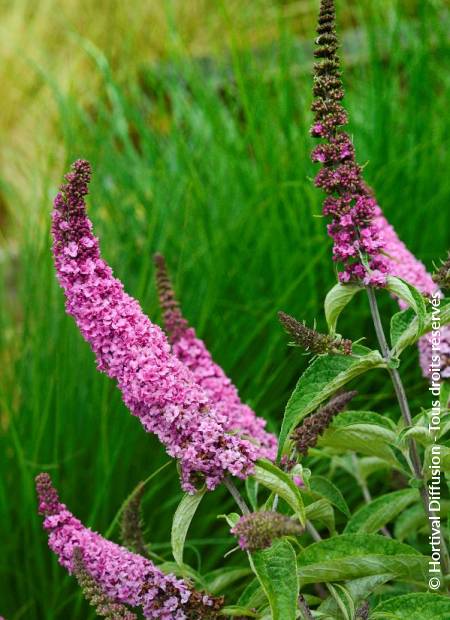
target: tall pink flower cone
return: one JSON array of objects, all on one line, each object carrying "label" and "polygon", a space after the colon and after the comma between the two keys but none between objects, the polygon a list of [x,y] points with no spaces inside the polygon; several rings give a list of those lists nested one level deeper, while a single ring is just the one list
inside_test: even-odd
[{"label": "tall pink flower cone", "polygon": [[54,260],[59,281],[65,293],[67,312],[73,316],[83,336],[95,353],[98,369],[116,380],[126,405],[140,420],[146,430],[157,435],[169,454],[180,461],[183,487],[192,492],[196,484],[204,481],[209,489],[214,488],[228,473],[245,479],[252,471],[254,463],[258,456],[257,445],[253,442],[228,432],[228,421],[223,412],[211,403],[206,392],[198,383],[190,370],[171,353],[170,346],[162,330],[151,322],[141,309],[138,302],[125,293],[121,282],[113,276],[112,270],[101,257],[98,240],[92,233],[92,225],[86,213],[85,201],[91,172],[89,162],[78,160],[74,164],[54,202],[52,226]]},{"label": "tall pink flower cone", "polygon": [[36,479],[36,488],[38,496],[40,514],[45,515],[44,528],[48,534],[50,547],[58,557],[59,563],[72,574],[74,567],[74,553],[77,548],[81,551],[84,567],[106,595],[116,602],[142,609],[145,618],[164,620],[186,620],[195,616],[191,613],[198,612],[198,616],[212,620],[217,617],[216,613],[219,600],[195,591],[187,583],[171,574],[164,574],[149,560],[105,539],[82,524],[61,502],[48,474],[39,474]]},{"label": "tall pink flower cone", "polygon": [[[357,281],[370,286],[383,286],[389,274],[404,279],[427,296],[439,289],[420,261],[407,249],[383,215],[371,189],[365,183],[362,176],[362,169],[356,162],[354,148],[349,135],[341,128],[347,123],[347,113],[341,102],[345,95],[342,83],[339,57],[337,53],[338,41],[335,29],[335,11],[334,0],[321,0],[318,22],[315,56],[319,59],[314,68],[314,122],[311,132],[314,137],[321,139],[321,143],[313,151],[312,160],[323,165],[314,182],[328,194],[323,205],[323,214],[332,218],[327,230],[333,241],[333,259],[345,267],[338,275],[341,282]],[[441,377],[450,377],[450,327],[443,327],[441,331]],[[431,347],[428,335],[419,341],[420,363],[424,377],[430,377]]]}]

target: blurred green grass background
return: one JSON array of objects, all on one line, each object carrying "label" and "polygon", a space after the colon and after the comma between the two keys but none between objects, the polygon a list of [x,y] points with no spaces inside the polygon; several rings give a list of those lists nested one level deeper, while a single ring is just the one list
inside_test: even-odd
[{"label": "blurred green grass background", "polygon": [[[52,473],[64,500],[79,517],[99,531],[106,532],[120,504],[133,487],[168,459],[160,446],[125,409],[112,383],[96,372],[93,357],[65,311],[52,266],[48,231],[51,202],[70,161],[81,156],[93,163],[90,210],[106,258],[153,319],[158,319],[151,256],[156,249],[166,254],[185,313],[238,386],[243,397],[278,430],[287,396],[308,360],[289,347],[275,316],[280,308],[323,328],[322,298],[335,279],[324,222],[319,216],[321,194],[312,187],[313,167],[309,160],[312,45],[318,1],[306,0],[117,2],[80,0],[28,2],[1,2],[0,219],[0,541],[0,613],[10,620],[64,619],[90,616],[73,582],[50,556],[37,512],[32,478],[42,469]],[[339,24],[343,37],[344,74],[354,142],[384,211],[408,246],[430,267],[449,247],[450,161],[449,141],[450,53],[448,4],[442,0],[373,0],[338,2]],[[232,505],[222,489],[208,497],[189,535],[191,540],[205,539],[187,553],[194,566],[205,570],[217,567],[228,548],[226,527],[214,517]],[[153,481],[143,502],[149,540],[157,552],[170,559],[168,544],[171,515],[181,494],[174,465]],[[371,383],[360,381],[360,404],[386,412],[396,409],[383,374],[374,373]],[[341,331],[355,339],[372,332],[365,300],[360,298],[343,317]],[[418,370],[414,353],[401,370],[416,410],[427,398],[427,387]],[[382,298],[384,316],[394,307],[390,299]],[[359,501],[348,480],[342,479],[355,503]]]}]

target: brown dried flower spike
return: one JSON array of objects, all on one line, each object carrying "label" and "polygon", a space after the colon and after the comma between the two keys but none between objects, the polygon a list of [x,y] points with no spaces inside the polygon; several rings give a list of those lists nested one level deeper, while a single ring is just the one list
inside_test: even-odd
[{"label": "brown dried flower spike", "polygon": [[101,587],[90,574],[86,568],[83,559],[82,551],[79,547],[75,547],[73,554],[73,567],[74,573],[86,599],[95,609],[97,615],[105,618],[108,620],[137,620],[137,616],[129,610],[123,605],[112,600],[104,593]]},{"label": "brown dried flower spike", "polygon": [[441,265],[432,276],[434,282],[442,289],[450,289],[450,251],[445,261],[441,261]]},{"label": "brown dried flower spike", "polygon": [[279,319],[285,330],[293,339],[293,343],[301,347],[307,351],[319,355],[329,353],[340,353],[346,355],[350,355],[352,351],[352,341],[339,337],[333,337],[316,331],[308,327],[290,315],[280,311],[278,314]]},{"label": "brown dried flower spike", "polygon": [[291,437],[295,443],[297,451],[304,456],[307,456],[309,449],[315,447],[319,438],[329,426],[333,418],[339,413],[343,411],[348,404],[356,395],[357,391],[349,391],[338,395],[333,398],[325,405],[319,409],[313,414],[304,420],[303,424],[294,430]]}]

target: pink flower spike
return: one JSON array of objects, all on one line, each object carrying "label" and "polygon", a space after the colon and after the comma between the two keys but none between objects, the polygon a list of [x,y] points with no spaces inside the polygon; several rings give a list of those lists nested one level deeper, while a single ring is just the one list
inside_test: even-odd
[{"label": "pink flower spike", "polygon": [[[171,353],[170,346],[161,329],[152,323],[142,311],[137,301],[125,293],[122,283],[114,277],[111,269],[101,257],[98,240],[92,233],[92,225],[87,216],[84,198],[88,192],[91,170],[88,161],[77,160],[55,200],[52,227],[54,261],[59,281],[65,293],[67,312],[73,316],[82,334],[96,355],[98,369],[116,380],[126,405],[148,431],[156,434],[171,456],[180,461],[183,489],[193,492],[197,483],[204,483],[212,490],[228,474],[244,478],[251,474],[258,453],[255,443],[227,432],[227,421],[222,411],[211,403],[205,390],[198,383],[191,371]],[[62,221],[68,225],[61,228]]]},{"label": "pink flower spike", "polygon": [[259,458],[267,458],[273,461],[276,456],[277,440],[274,435],[265,431],[266,421],[256,415],[249,406],[241,402],[237,389],[219,365],[215,363],[204,342],[196,336],[196,332],[188,323],[181,313],[167,269],[164,257],[159,254],[155,256],[157,286],[165,325],[172,347],[173,354],[190,370],[196,381],[206,393],[210,401],[223,418],[226,430],[246,437],[256,444]]},{"label": "pink flower spike", "polygon": [[[338,57],[338,42],[335,30],[335,9],[333,3],[322,0],[319,15],[315,54],[318,61],[314,66],[314,101],[312,107],[314,114],[314,121],[311,131],[313,137],[322,138],[323,142],[313,150],[312,160],[324,164],[315,179],[315,185],[323,189],[328,195],[323,204],[323,214],[332,217],[332,225],[328,227],[328,231],[333,240],[333,260],[342,263],[343,271],[338,274],[340,282],[362,281],[366,286],[384,286],[386,278],[377,273],[372,273],[365,267],[381,253],[383,245],[376,228],[371,225],[375,214],[376,203],[362,176],[362,167],[357,164],[353,145],[350,137],[340,126],[347,124],[347,114],[341,102],[344,96]],[[351,233],[352,239],[344,240],[342,232]]]},{"label": "pink flower spike", "polygon": [[[221,600],[193,590],[189,584],[171,574],[164,574],[149,560],[105,539],[85,526],[59,501],[57,493],[48,474],[42,473],[37,476],[36,483],[39,505],[49,507],[40,513],[45,515],[43,527],[48,533],[50,549],[57,555],[59,563],[71,574],[74,569],[74,552],[78,549],[81,553],[84,567],[109,598],[115,602],[142,609],[145,618],[172,620],[187,620],[193,612],[205,613],[199,617],[215,620]],[[198,603],[200,599],[205,599],[205,603]]]}]

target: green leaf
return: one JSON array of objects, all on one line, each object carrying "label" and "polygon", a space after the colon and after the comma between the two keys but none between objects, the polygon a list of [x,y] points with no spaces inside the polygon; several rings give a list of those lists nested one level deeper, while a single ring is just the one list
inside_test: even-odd
[{"label": "green leaf", "polygon": [[261,587],[259,580],[255,577],[245,588],[238,600],[237,603],[242,606],[252,608],[256,608],[261,606],[266,601],[266,597]]},{"label": "green leaf", "polygon": [[269,601],[272,614],[272,620],[295,620],[297,613],[297,604],[299,592],[299,585],[297,575],[296,555],[292,545],[285,539],[274,542],[270,548],[255,552],[250,555],[250,560],[253,568]]},{"label": "green leaf", "polygon": [[202,490],[194,494],[185,494],[179,504],[174,515],[173,520],[171,534],[171,539],[172,553],[175,560],[181,567],[183,564],[183,554],[186,535],[193,517],[206,491]]},{"label": "green leaf", "polygon": [[[367,599],[368,596],[378,587],[394,579],[395,575],[387,573],[373,576],[365,577],[345,582],[345,585],[348,592],[355,604],[357,606]],[[337,617],[338,611],[338,606],[336,602],[332,597],[329,597],[320,604],[318,611],[327,616],[333,618]]]},{"label": "green leaf", "polygon": [[385,461],[403,472],[403,467],[396,457],[394,452],[389,444],[394,444],[396,439],[395,433],[384,426],[380,426],[372,424],[357,424],[338,428],[330,427],[318,441],[318,446],[323,447],[330,447],[336,450],[355,451],[368,456],[375,456]]},{"label": "green leaf", "polygon": [[[428,523],[422,504],[420,503],[410,507],[400,514],[396,520],[394,531],[395,538],[402,541],[410,535],[415,536],[421,528],[427,527]],[[450,513],[450,501],[441,499],[440,506],[440,513],[441,519]]]},{"label": "green leaf", "polygon": [[301,524],[305,525],[305,510],[301,494],[298,488],[292,480],[289,475],[268,461],[258,461],[255,467],[254,478],[261,484],[277,494],[289,504],[296,514]]},{"label": "green leaf", "polygon": [[353,411],[345,411],[339,414],[332,422],[331,427],[335,428],[339,428],[347,426],[351,426],[357,424],[370,424],[387,428],[388,429],[394,431],[396,427],[394,422],[387,417],[371,411]]},{"label": "green leaf", "polygon": [[287,404],[284,416],[279,439],[279,459],[285,450],[285,445],[292,430],[300,423],[303,418],[316,409],[320,404],[353,379],[373,368],[385,367],[385,363],[378,351],[373,351],[355,344],[352,350],[359,355],[348,356],[342,355],[327,355],[318,357],[301,376]]},{"label": "green leaf", "polygon": [[420,527],[425,523],[426,519],[423,506],[421,504],[417,504],[410,507],[401,514],[399,516],[395,523],[394,532],[395,538],[401,541],[405,540],[410,534],[414,535],[418,532]]},{"label": "green leaf", "polygon": [[[341,467],[350,475],[354,477],[357,481],[361,479],[365,482],[374,473],[384,470],[390,467],[388,463],[377,457],[370,456],[357,458],[357,465],[355,468],[355,455],[351,452],[347,452],[339,455],[334,455],[332,458],[332,467]],[[320,453],[324,453],[323,449]]]},{"label": "green leaf", "polygon": [[[433,317],[431,312],[428,312],[425,317],[424,324],[420,330],[419,320],[416,316],[404,331],[398,338],[392,351],[393,356],[398,357],[406,347],[415,342],[423,335],[431,331],[432,329]],[[446,299],[441,301],[440,308],[440,323],[442,327],[450,323],[450,300]]]},{"label": "green leaf", "polygon": [[[406,309],[393,315],[391,319],[390,334],[391,345],[393,348],[401,336],[408,328],[415,317],[414,311],[410,308]],[[417,328],[416,331],[417,334]]]},{"label": "green leaf", "polygon": [[330,582],[348,580],[388,573],[392,573],[400,580],[423,584],[426,579],[428,568],[428,558],[423,556],[410,546],[380,535],[372,534],[344,534],[312,544],[300,553],[298,557],[298,571],[301,585],[320,582]]},{"label": "green leaf", "polygon": [[390,276],[387,279],[387,283],[386,288],[397,297],[406,302],[416,315],[417,319],[417,334],[421,333],[425,324],[427,311],[424,297],[416,288],[401,278]]},{"label": "green leaf", "polygon": [[219,615],[235,617],[246,617],[257,618],[258,614],[254,611],[250,609],[237,605],[224,606],[219,612]]},{"label": "green leaf", "polygon": [[324,305],[325,315],[328,327],[331,334],[334,334],[336,329],[338,319],[342,311],[358,292],[364,290],[364,288],[357,285],[347,284],[346,285],[338,283],[329,291],[325,299]]},{"label": "green leaf", "polygon": [[251,476],[245,479],[245,485],[248,499],[253,510],[257,511],[258,507],[258,482]]},{"label": "green leaf", "polygon": [[398,435],[397,441],[398,445],[404,447],[408,445],[410,439],[413,438],[424,446],[430,445],[434,441],[432,436],[429,431],[428,427],[416,424],[415,425],[407,427],[401,429]]},{"label": "green leaf", "polygon": [[306,506],[305,510],[307,519],[312,522],[318,521],[323,523],[327,528],[331,534],[335,534],[335,520],[334,511],[329,501],[325,499],[321,499]]},{"label": "green leaf", "polygon": [[250,569],[241,567],[232,566],[230,567],[225,567],[212,571],[203,577],[207,585],[207,590],[215,595],[220,594],[231,585],[252,573]]},{"label": "green leaf", "polygon": [[368,457],[364,457],[359,459],[359,471],[364,480],[365,480],[374,473],[386,469],[388,466],[386,462],[379,458],[370,456]]},{"label": "green leaf", "polygon": [[450,598],[436,594],[426,593],[414,593],[395,597],[380,603],[371,614],[371,618],[383,620],[420,620],[448,620],[450,617]]},{"label": "green leaf", "polygon": [[344,534],[359,533],[375,533],[401,513],[411,504],[420,499],[420,495],[416,489],[407,489],[386,494],[377,498],[360,508],[351,518],[348,522],[344,530]]},{"label": "green leaf", "polygon": [[345,516],[350,517],[350,511],[346,502],[341,492],[331,481],[324,477],[320,476],[312,476],[309,482],[311,491],[329,500],[329,502],[341,511]]}]

